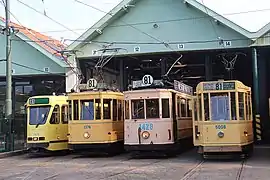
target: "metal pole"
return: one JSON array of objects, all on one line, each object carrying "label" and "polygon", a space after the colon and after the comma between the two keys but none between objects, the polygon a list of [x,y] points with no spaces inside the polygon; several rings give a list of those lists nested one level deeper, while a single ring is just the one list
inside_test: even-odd
[{"label": "metal pole", "polygon": [[10,31],[9,22],[10,24],[10,0],[6,0],[5,6],[6,20],[6,106],[5,111],[6,109],[5,116],[5,117],[8,123],[9,131],[9,147],[8,145],[10,151],[12,148],[12,121],[11,123],[12,119],[12,69],[11,50]]},{"label": "metal pole", "polygon": [[254,132],[257,142],[260,142],[262,139],[262,133],[260,117],[260,102],[259,89],[258,66],[258,57],[257,50],[254,46],[254,48],[252,48],[252,52],[253,70],[253,85],[254,97],[255,107],[253,113],[253,115],[255,115]]},{"label": "metal pole", "polygon": [[258,69],[258,59],[257,50],[256,48],[252,48],[252,53],[253,69],[253,80],[254,94],[255,110],[254,114],[255,113],[258,114],[259,112],[259,88]]}]

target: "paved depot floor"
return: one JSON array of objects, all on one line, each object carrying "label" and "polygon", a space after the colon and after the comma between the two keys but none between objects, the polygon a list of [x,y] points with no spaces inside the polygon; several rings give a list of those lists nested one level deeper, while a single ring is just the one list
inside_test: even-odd
[{"label": "paved depot floor", "polygon": [[246,161],[236,160],[211,160],[202,161],[196,154],[195,150],[189,151],[172,158],[153,158],[149,159],[141,158],[131,159],[128,154],[124,154],[112,157],[83,157],[78,155],[74,155],[47,157],[30,158],[26,155],[17,156],[0,159],[0,179],[7,180],[82,180],[86,179],[95,180],[109,179],[110,180],[117,179],[122,180],[127,179],[132,180],[143,179],[148,180],[152,179],[169,180],[208,180],[241,180],[270,180],[270,147],[261,147],[256,147],[253,157]]}]

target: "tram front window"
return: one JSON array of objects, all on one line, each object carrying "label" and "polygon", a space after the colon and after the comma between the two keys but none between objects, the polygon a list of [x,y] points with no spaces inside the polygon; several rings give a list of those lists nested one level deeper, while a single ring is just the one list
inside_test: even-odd
[{"label": "tram front window", "polygon": [[29,124],[32,125],[43,125],[45,124],[51,107],[49,106],[41,106],[39,107],[30,107],[29,120]]},{"label": "tram front window", "polygon": [[94,100],[85,100],[81,101],[81,113],[80,120],[94,120]]},{"label": "tram front window", "polygon": [[146,118],[159,118],[159,99],[147,99],[146,102]]},{"label": "tram front window", "polygon": [[144,101],[143,99],[141,100],[131,100],[132,118],[133,119],[144,119]]},{"label": "tram front window", "polygon": [[214,94],[210,94],[211,112],[211,120],[214,121],[226,121],[230,120],[230,115],[229,100],[228,93],[212,93]]},{"label": "tram front window", "polygon": [[[111,119],[111,101],[113,100],[109,99],[103,99],[103,119]],[[116,108],[118,107],[113,107]]]}]

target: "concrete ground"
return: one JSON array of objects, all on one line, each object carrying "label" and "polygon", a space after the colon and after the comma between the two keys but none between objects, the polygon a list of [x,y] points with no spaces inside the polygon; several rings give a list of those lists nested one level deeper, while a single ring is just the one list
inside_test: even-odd
[{"label": "concrete ground", "polygon": [[194,149],[181,154],[176,157],[168,158],[131,158],[129,154],[123,154],[112,157],[86,157],[72,154],[64,156],[42,157],[35,158],[24,155],[9,157],[0,159],[0,179],[3,180],[82,180],[86,179],[93,180],[99,180],[106,179],[110,180],[117,179],[122,180],[126,179],[133,180],[148,180],[152,179],[169,180],[232,180],[236,179],[237,180],[270,180],[270,147],[255,147],[255,151],[253,156],[245,161],[239,160],[210,160],[202,161],[196,153]]}]

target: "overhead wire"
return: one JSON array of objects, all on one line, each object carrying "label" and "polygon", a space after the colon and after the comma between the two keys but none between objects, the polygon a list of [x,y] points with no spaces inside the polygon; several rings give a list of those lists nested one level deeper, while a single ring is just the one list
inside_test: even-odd
[{"label": "overhead wire", "polygon": [[[102,44],[109,44],[128,45],[138,45],[143,44],[141,45],[146,45],[165,44],[162,42],[150,42],[146,41],[142,42],[136,41],[103,41],[91,40],[91,42],[85,42],[85,40],[75,39],[64,39],[67,41],[76,42],[80,42],[83,44],[99,43]],[[200,40],[182,41],[173,41],[166,43],[169,44],[173,45],[178,44],[201,44],[217,42],[221,41],[217,39],[213,39],[211,40]],[[244,38],[234,38],[222,39],[225,41],[236,41],[251,40],[250,38],[246,37]],[[49,39],[47,40],[42,40],[38,41],[34,40],[25,40],[28,42],[34,42],[53,41]],[[22,41],[19,39],[12,39],[12,41]],[[270,37],[270,35],[266,35],[262,37]],[[257,37],[252,37],[255,39],[260,38],[259,36]]]},{"label": "overhead wire", "polygon": [[[81,34],[79,34],[68,27],[59,22],[54,19],[50,17],[45,13],[43,13],[37,10],[31,6],[19,0],[16,0],[20,3],[36,12],[46,17],[57,24],[72,32],[75,34],[79,35]],[[76,75],[76,77],[80,79],[80,74],[76,71],[73,69],[76,67],[71,66],[70,62],[68,60],[65,56],[61,55],[62,57],[65,61],[70,67],[72,72]],[[27,41],[30,42],[37,42],[39,41]],[[40,42],[47,42],[43,40],[42,40]],[[52,39],[51,41],[53,41]]]},{"label": "overhead wire", "polygon": [[[164,46],[172,50],[177,52],[179,54],[176,50],[170,47],[166,42],[159,39],[144,31],[143,31],[136,27],[127,23],[124,21],[120,19],[119,21],[120,21],[125,24],[141,33],[151,38],[156,41],[161,42],[159,43],[164,44]],[[113,17],[114,16],[111,12],[107,12],[93,6],[82,2],[77,0],[74,0],[74,1],[82,4],[89,7],[101,12],[102,12],[109,15]]]},{"label": "overhead wire", "polygon": [[[209,15],[205,16],[201,16],[185,18],[181,18],[164,20],[149,21],[134,23],[125,24],[111,25],[106,26],[108,27],[120,27],[132,25],[141,25],[157,23],[166,23],[183,21],[190,20],[195,20],[209,18]],[[270,11],[270,7],[269,9],[261,9],[255,10],[245,11],[230,13],[225,13],[221,15],[220,14],[216,15],[211,16],[213,17],[220,17],[234,15],[244,14],[260,12],[266,11]],[[39,33],[47,33],[68,32],[71,30],[65,29],[61,29],[63,30],[58,29],[60,30],[56,30],[42,31]],[[101,27],[99,26],[93,26],[89,28],[81,28],[71,29],[74,31],[84,31],[90,29],[97,29]]]},{"label": "overhead wire", "polygon": [[[18,66],[32,70],[39,71],[37,72],[42,72],[48,74],[52,74],[56,75],[58,74],[52,73],[38,69],[28,66],[18,63],[14,62],[11,63],[14,64]],[[14,19],[23,27],[24,27],[17,17],[10,11],[9,12]],[[5,5],[4,0],[0,1],[0,2],[5,8]],[[28,40],[20,39],[20,40],[25,42]],[[27,30],[28,32],[30,31],[26,28],[23,29]],[[62,75],[60,76],[64,76],[66,75]]]},{"label": "overhead wire", "polygon": [[[96,41],[91,41],[91,43],[105,43],[124,44],[163,44],[165,43],[159,40],[159,43],[151,42],[122,42]],[[198,41],[194,40],[194,41],[173,42],[166,43],[169,44],[179,44],[183,43],[187,44],[194,43],[208,43],[216,41],[214,40],[202,40]],[[95,9],[104,13],[112,15],[110,12],[108,13],[100,9],[85,3],[81,2],[77,0],[73,0],[76,2],[80,3],[84,5]],[[170,21],[175,21],[188,20],[192,20],[198,18],[209,18],[209,15],[206,16],[189,18],[185,18],[172,20],[167,20]],[[130,24],[126,23],[122,25],[116,25],[119,26],[128,26],[140,24],[159,22],[168,22],[166,21],[151,21],[153,22],[148,22],[136,23]],[[74,39],[76,40],[70,39],[66,39],[66,38],[63,40],[74,42],[80,42],[88,44],[88,42],[83,41],[85,40]],[[32,7],[24,3],[19,0],[16,0],[19,2],[25,5],[40,14],[44,15],[43,13],[38,11]],[[255,10],[251,11],[247,11],[243,12],[231,13],[229,14],[235,14],[246,13],[251,12],[262,11],[264,10]],[[244,40],[248,40],[248,38],[242,38],[244,39],[239,38],[237,39],[227,39],[227,41],[233,41]],[[29,42],[39,42],[54,41],[53,40],[46,40],[42,40],[38,41],[30,40],[26,40]],[[65,28],[69,31],[70,31],[70,28]],[[270,9],[263,9],[266,10],[270,10]],[[146,35],[144,31],[143,33]],[[149,35],[152,37],[151,35],[147,33]],[[47,16],[46,16],[46,17],[50,18]],[[53,20],[54,22],[56,21],[54,20]],[[139,30],[140,32],[142,31],[140,30]],[[155,40],[157,40],[156,37]],[[65,27],[67,26],[62,26]],[[109,26],[112,27],[114,26]]]},{"label": "overhead wire", "polygon": [[31,9],[36,12],[46,17],[57,24],[65,28],[66,29],[67,29],[71,32],[72,32],[77,35],[81,35],[79,34],[63,24],[59,22],[47,15],[46,15],[43,13],[39,11],[27,4],[19,0],[17,0],[17,1],[30,9]]},{"label": "overhead wire", "polygon": [[208,14],[208,19],[211,24],[212,28],[213,28],[214,32],[215,33],[217,38],[219,38],[219,36],[215,27],[212,21],[212,17],[210,16],[207,8],[205,4],[204,5],[204,0],[201,0],[203,6],[204,6],[207,16]]}]

